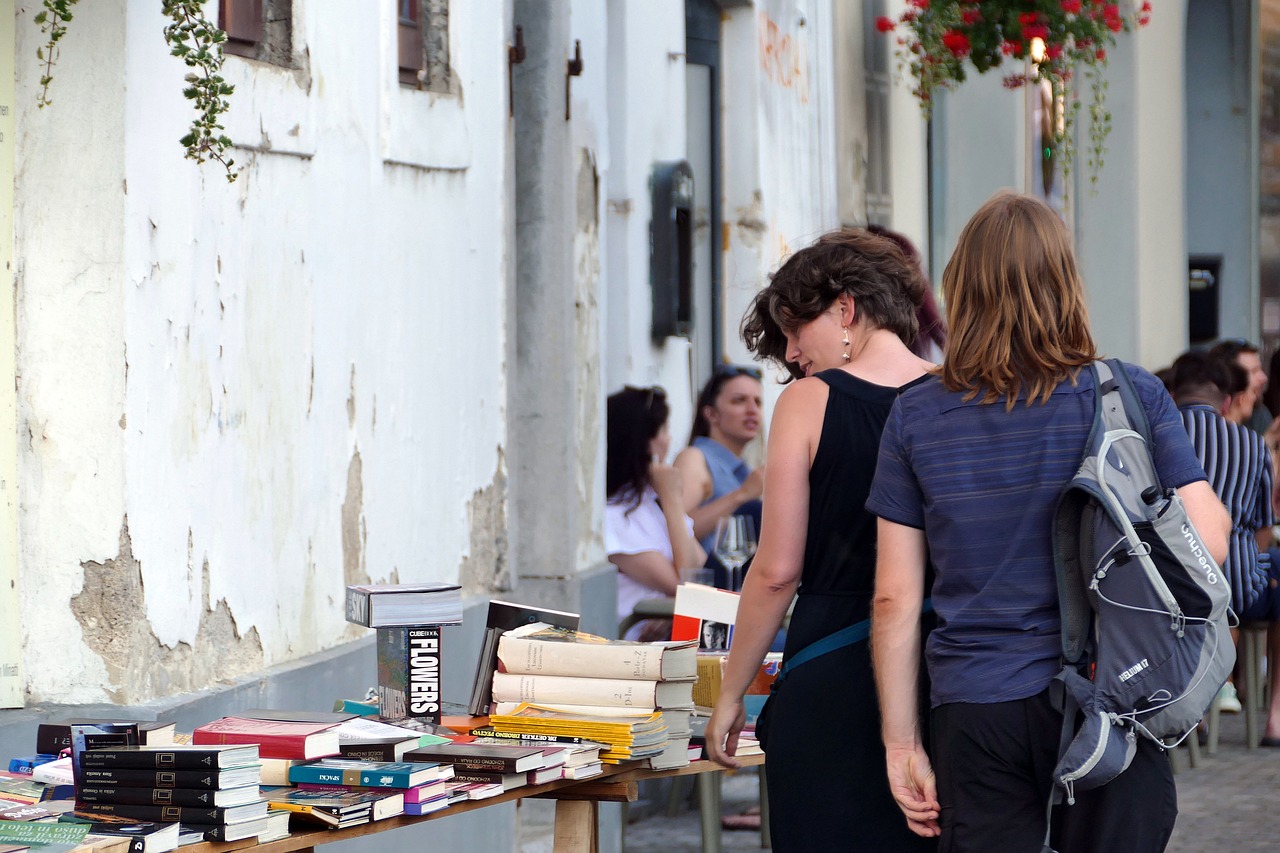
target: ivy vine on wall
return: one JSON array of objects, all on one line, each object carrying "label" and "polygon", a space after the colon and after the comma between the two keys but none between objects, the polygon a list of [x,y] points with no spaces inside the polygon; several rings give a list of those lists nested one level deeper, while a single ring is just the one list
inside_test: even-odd
[{"label": "ivy vine on wall", "polygon": [[[184,97],[193,102],[196,113],[189,132],[179,140],[185,151],[185,156],[199,164],[211,160],[222,164],[229,182],[235,180],[234,160],[227,154],[232,145],[219,119],[229,108],[228,98],[235,89],[221,77],[225,32],[204,17],[201,0],[161,0],[162,10],[171,22],[164,27],[164,37],[172,55],[181,59],[190,70],[185,76]],[[44,64],[37,101],[40,108],[50,105],[49,88],[60,49],[59,45],[73,16],[72,9],[79,0],[42,0],[43,9],[33,17],[46,38],[36,56]]]}]

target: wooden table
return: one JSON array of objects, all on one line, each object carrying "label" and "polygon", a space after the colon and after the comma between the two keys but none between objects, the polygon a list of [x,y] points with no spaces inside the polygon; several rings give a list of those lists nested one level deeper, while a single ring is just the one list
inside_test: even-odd
[{"label": "wooden table", "polygon": [[[558,853],[595,853],[599,849],[598,802],[634,802],[638,795],[638,781],[719,772],[724,769],[708,760],[698,760],[685,767],[668,770],[651,770],[637,767],[635,762],[619,765],[607,765],[603,774],[586,780],[561,780],[541,785],[521,787],[484,800],[462,802],[427,816],[400,816],[338,830],[322,828],[291,833],[288,837],[261,844],[252,839],[229,842],[207,842],[181,847],[182,853],[223,853],[227,851],[252,850],[256,853],[286,853],[293,851],[312,853],[318,845],[370,835],[529,797],[555,799],[554,850]],[[764,763],[764,755],[741,757],[743,766],[758,766]]]}]

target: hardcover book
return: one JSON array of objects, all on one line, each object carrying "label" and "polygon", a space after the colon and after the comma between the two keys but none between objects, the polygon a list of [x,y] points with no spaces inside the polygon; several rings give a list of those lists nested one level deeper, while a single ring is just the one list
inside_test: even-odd
[{"label": "hardcover book", "polygon": [[455,768],[455,778],[462,769],[485,769],[506,772],[524,772],[544,766],[543,748],[501,744],[447,743],[422,747],[406,754],[409,759],[452,763]]},{"label": "hardcover book", "polygon": [[494,770],[473,770],[461,769],[456,771],[454,779],[458,782],[466,783],[497,784],[501,785],[504,791],[528,785],[530,774],[539,771],[513,772],[505,772]]},{"label": "hardcover book", "polygon": [[130,853],[166,853],[177,848],[179,831],[177,824],[142,821],[102,815],[94,815],[80,812],[65,814],[59,817],[59,822],[87,824],[89,832],[95,835],[108,835],[131,839]]},{"label": "hardcover book", "polygon": [[[677,588],[673,610],[672,641],[697,641],[702,648],[713,650],[726,650],[730,644],[732,627],[736,621],[737,608],[740,597],[737,593],[697,584],[681,583]],[[715,630],[704,630],[707,624],[715,626]]]},{"label": "hardcover book", "polygon": [[197,727],[193,733],[193,745],[258,744],[260,756],[271,758],[311,759],[338,754],[338,737],[334,724],[268,721],[229,716]]},{"label": "hardcover book", "polygon": [[260,765],[253,764],[234,768],[203,770],[156,770],[148,768],[83,768],[81,772],[81,784],[106,786],[115,785],[142,788],[177,788],[203,790],[215,790],[260,784]]},{"label": "hardcover book", "polygon": [[225,842],[241,840],[256,837],[267,828],[267,816],[265,815],[233,823],[197,826],[202,832],[203,841],[218,842]]},{"label": "hardcover book", "polygon": [[498,645],[501,634],[534,623],[542,623],[577,631],[579,620],[578,614],[496,600],[489,602],[485,631],[468,708],[470,715],[488,715],[491,701],[492,677],[498,666]]},{"label": "hardcover book", "polygon": [[658,643],[647,643],[608,639],[577,631],[537,623],[504,633],[498,641],[498,671],[507,673],[657,681],[695,678],[697,674],[697,644],[693,641]]},{"label": "hardcover book", "polygon": [[259,759],[259,750],[257,744],[231,745],[190,745],[177,744],[163,747],[135,747],[89,750],[81,756],[81,768],[113,769],[140,768],[159,770],[209,770],[255,764]]},{"label": "hardcover book", "polygon": [[290,783],[301,783],[382,788],[409,788],[442,778],[448,773],[448,769],[436,761],[372,762],[336,759],[328,759],[297,765],[290,770]]},{"label": "hardcover book", "polygon": [[172,743],[176,724],[166,721],[141,721],[118,719],[78,718],[64,721],[39,724],[37,728],[36,747],[37,753],[57,755],[60,751],[71,747],[71,725],[96,725],[105,723],[118,724],[132,724],[137,727],[138,743],[142,745],[163,745]]},{"label": "hardcover book", "polygon": [[217,790],[173,788],[148,788],[111,785],[95,785],[82,781],[76,791],[76,799],[80,802],[112,802],[124,804],[193,806],[236,806],[254,802],[259,799],[257,782],[242,787]]},{"label": "hardcover book", "polygon": [[453,802],[448,796],[440,796],[433,799],[415,803],[406,803],[404,814],[412,816],[424,816],[446,808]]},{"label": "hardcover book", "polygon": [[350,585],[346,587],[345,614],[348,622],[372,628],[403,626],[454,624],[462,622],[461,586],[455,584],[439,583],[417,584],[374,584]]},{"label": "hardcover book", "polygon": [[643,708],[692,708],[694,678],[677,681],[643,681],[627,679],[587,678],[546,675],[524,675],[498,672],[494,675],[493,698],[495,702],[524,702],[538,704],[612,706]]},{"label": "hardcover book", "polygon": [[381,716],[392,719],[411,717],[439,724],[441,713],[441,629],[439,625],[422,625],[411,627],[378,627],[377,646],[378,699]]},{"label": "hardcover book", "polygon": [[81,813],[114,815],[138,820],[169,823],[178,822],[204,825],[230,823],[265,815],[267,810],[267,802],[260,799],[254,802],[242,805],[222,807],[204,807],[165,805],[142,805],[111,803],[93,803],[77,801],[76,810]]}]

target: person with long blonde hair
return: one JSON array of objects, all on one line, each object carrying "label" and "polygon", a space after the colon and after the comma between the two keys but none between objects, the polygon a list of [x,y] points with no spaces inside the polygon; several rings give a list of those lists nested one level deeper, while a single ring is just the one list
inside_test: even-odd
[{"label": "person with long blonde hair", "polygon": [[[949,338],[939,379],[914,386],[899,397],[886,423],[867,509],[879,517],[872,643],[890,788],[914,832],[938,837],[947,851],[1041,851],[1049,829],[1046,816],[1063,723],[1049,696],[1049,684],[1061,668],[1061,630],[1050,521],[1059,496],[1079,466],[1094,419],[1095,393],[1086,368],[1098,358],[1068,230],[1055,212],[1035,198],[1003,191],[986,202],[965,226],[942,278]],[[1167,756],[1142,738],[1131,766],[1114,781],[1054,810],[1053,846],[1060,853],[1112,850],[1140,853],[1164,850],[1177,813],[1176,794]],[[1205,478],[1172,400],[1160,381],[1140,367],[1126,365],[1151,425],[1153,457],[1163,485],[1176,489],[1209,551],[1220,563],[1226,554],[1230,519]],[[926,593],[926,554],[935,572],[930,597],[939,625],[927,638],[925,657],[931,682],[930,749],[926,750],[916,709],[921,609]]]}]

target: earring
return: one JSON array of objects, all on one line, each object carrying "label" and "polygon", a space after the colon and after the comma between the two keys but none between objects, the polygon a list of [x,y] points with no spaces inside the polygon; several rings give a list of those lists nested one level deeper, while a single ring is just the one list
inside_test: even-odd
[{"label": "earring", "polygon": [[849,351],[850,341],[848,337],[848,326],[843,327],[843,335],[842,344],[845,350],[842,354],[844,362],[847,362],[851,360],[851,356]]}]

